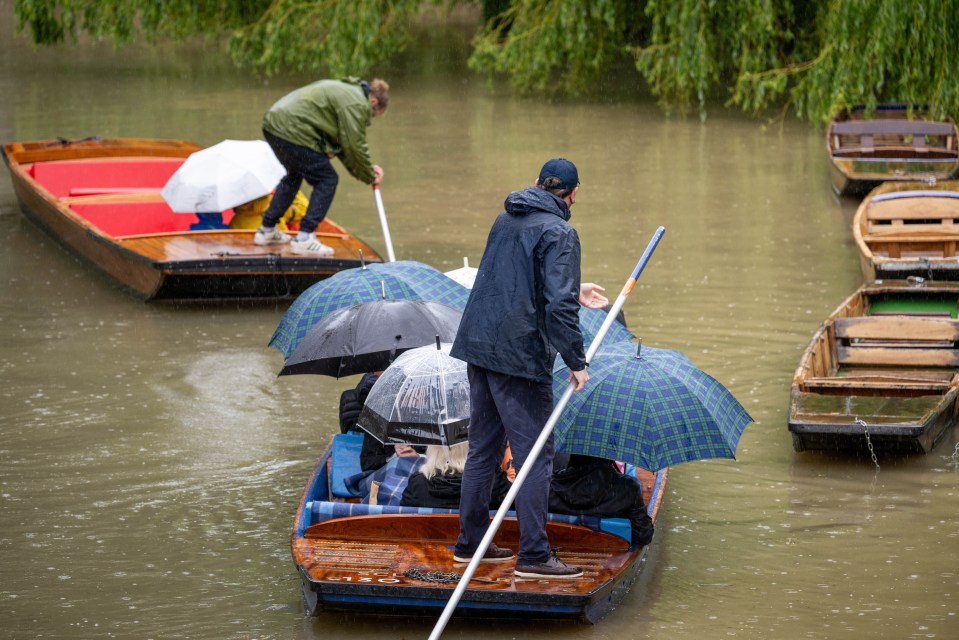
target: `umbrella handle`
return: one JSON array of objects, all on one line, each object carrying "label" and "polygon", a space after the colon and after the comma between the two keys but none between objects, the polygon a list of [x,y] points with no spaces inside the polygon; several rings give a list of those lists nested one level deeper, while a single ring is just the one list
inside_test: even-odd
[{"label": "umbrella handle", "polygon": [[[572,395],[576,384],[574,380],[570,381],[533,446],[527,458],[527,463],[523,464],[479,545],[450,598],[430,636],[429,640],[438,640],[468,584],[475,572],[533,465],[528,463],[535,460],[541,452]],[[586,362],[590,361],[629,294],[665,232],[665,228],[660,226],[653,236],[593,341],[586,355]]]},{"label": "umbrella handle", "polygon": [[395,262],[396,260],[391,239],[380,189],[378,184],[373,184],[372,186],[383,233],[387,251],[389,262]]}]

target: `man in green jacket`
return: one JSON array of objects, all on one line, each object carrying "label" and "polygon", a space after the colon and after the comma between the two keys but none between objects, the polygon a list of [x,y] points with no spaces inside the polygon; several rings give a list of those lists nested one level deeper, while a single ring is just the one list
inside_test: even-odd
[{"label": "man in green jacket", "polygon": [[280,244],[292,241],[290,236],[276,229],[279,219],[293,201],[304,179],[314,188],[305,215],[301,221],[298,235],[291,245],[293,253],[311,255],[333,255],[334,249],[317,240],[314,231],[328,213],[338,182],[338,176],[331,163],[332,157],[339,157],[352,176],[368,184],[380,184],[384,170],[372,163],[366,140],[366,130],[374,118],[382,115],[388,106],[389,85],[379,78],[368,83],[352,76],[341,80],[321,80],[293,91],[276,102],[264,116],[263,133],[278,159],[287,170],[286,176],[281,180],[254,236],[256,245]]}]

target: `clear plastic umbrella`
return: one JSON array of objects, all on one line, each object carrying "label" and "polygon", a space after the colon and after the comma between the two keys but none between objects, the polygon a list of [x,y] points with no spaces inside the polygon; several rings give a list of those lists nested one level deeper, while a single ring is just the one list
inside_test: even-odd
[{"label": "clear plastic umbrella", "polygon": [[225,140],[215,145],[191,154],[163,187],[161,194],[173,211],[182,213],[205,212],[220,212],[256,199],[272,192],[286,172],[267,143],[261,140]]},{"label": "clear plastic umbrella", "polygon": [[370,391],[358,420],[358,425],[383,444],[438,445],[450,446],[467,440],[470,411],[470,396],[466,362],[449,356],[450,344],[437,342],[437,344],[410,350],[401,355],[384,371]]}]

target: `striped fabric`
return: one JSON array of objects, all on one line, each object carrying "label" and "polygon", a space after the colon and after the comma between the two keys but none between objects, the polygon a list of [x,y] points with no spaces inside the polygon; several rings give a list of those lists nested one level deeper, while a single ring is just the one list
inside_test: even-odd
[{"label": "striped fabric", "polygon": [[428,300],[445,304],[460,311],[464,309],[469,293],[468,289],[434,268],[416,261],[399,261],[390,263],[372,263],[363,268],[346,269],[311,286],[296,299],[282,318],[269,343],[288,357],[309,331],[319,320],[334,311],[361,303],[382,299],[384,290],[387,299]]},{"label": "striped fabric", "polygon": [[[573,394],[555,427],[558,450],[616,460],[623,460],[652,471],[688,461],[718,457],[733,458],[743,430],[753,420],[742,406],[723,385],[699,369],[679,351],[642,347],[641,358],[636,358],[636,344],[625,342],[607,344],[605,340],[589,366],[590,379],[583,391]],[[568,386],[568,372],[560,359],[554,369],[553,395],[558,398]]]}]

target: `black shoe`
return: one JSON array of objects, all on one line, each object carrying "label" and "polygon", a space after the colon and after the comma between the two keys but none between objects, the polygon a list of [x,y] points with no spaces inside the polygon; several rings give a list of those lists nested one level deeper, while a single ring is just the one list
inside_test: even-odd
[{"label": "black shoe", "polygon": [[549,559],[545,562],[534,565],[516,565],[514,572],[515,577],[534,579],[573,579],[581,577],[584,574],[582,568],[575,566],[568,565],[557,557],[555,550],[551,549]]},{"label": "black shoe", "polygon": [[[513,553],[508,549],[503,548],[491,543],[487,549],[483,557],[480,562],[484,563],[505,562],[513,559]],[[455,562],[464,563],[470,562],[475,552],[475,549],[473,553],[461,554],[454,551],[453,558]]]}]

